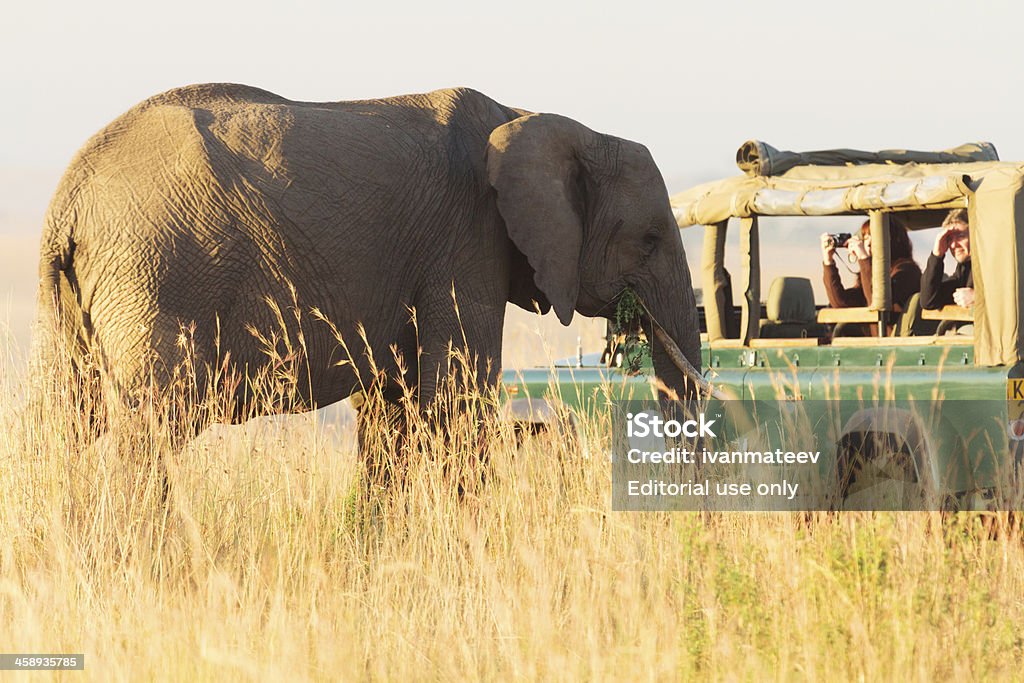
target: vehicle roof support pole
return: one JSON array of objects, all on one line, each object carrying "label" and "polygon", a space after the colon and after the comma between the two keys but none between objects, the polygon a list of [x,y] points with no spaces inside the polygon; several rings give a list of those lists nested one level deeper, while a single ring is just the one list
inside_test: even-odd
[{"label": "vehicle roof support pole", "polygon": [[758,222],[757,215],[741,219],[740,250],[742,262],[742,287],[743,295],[741,306],[742,311],[740,337],[744,345],[749,344],[750,340],[758,338],[761,313],[760,306],[760,267]]},{"label": "vehicle roof support pole", "polygon": [[731,315],[732,305],[732,291],[725,274],[724,255],[728,221],[705,226],[702,257],[702,293],[708,338],[711,341],[726,338],[728,334],[727,316]]},{"label": "vehicle roof support pole", "polygon": [[890,214],[879,211],[869,212],[871,243],[872,279],[872,299],[869,303],[870,310],[877,311],[879,315],[878,335],[885,336],[889,313],[892,309],[890,236]]}]

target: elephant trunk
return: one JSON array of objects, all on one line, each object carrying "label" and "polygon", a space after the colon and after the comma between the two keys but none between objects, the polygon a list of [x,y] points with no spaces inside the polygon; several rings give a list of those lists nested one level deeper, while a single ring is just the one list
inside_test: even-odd
[{"label": "elephant trunk", "polygon": [[[689,271],[680,241],[670,249],[665,249],[652,259],[652,268],[644,279],[636,285],[637,294],[643,302],[648,314],[643,322],[646,335],[650,341],[655,372],[661,382],[682,400],[703,398],[711,393],[711,386],[701,375],[700,338],[698,313]],[[663,388],[660,395],[665,398],[667,393]]]},{"label": "elephant trunk", "polygon": [[656,341],[676,368],[682,372],[687,382],[692,382],[696,387],[700,396],[713,397],[722,400],[727,399],[726,395],[714,389],[713,385],[703,377],[700,371],[691,364],[670,336],[659,326],[654,323],[653,328]]}]

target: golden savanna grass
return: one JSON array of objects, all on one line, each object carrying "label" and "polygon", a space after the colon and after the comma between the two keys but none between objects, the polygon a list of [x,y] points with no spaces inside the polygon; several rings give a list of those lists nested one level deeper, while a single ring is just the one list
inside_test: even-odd
[{"label": "golden savanna grass", "polygon": [[[241,427],[213,427],[178,453],[150,411],[117,416],[111,434],[85,450],[72,447],[87,418],[77,405],[59,397],[42,411],[26,408],[23,362],[7,353],[0,382],[0,652],[85,652],[87,671],[52,675],[70,680],[436,680],[489,679],[622,680],[1013,679],[1024,665],[1024,544],[1005,514],[998,534],[983,528],[978,517],[932,513],[762,514],[617,513],[610,510],[609,427],[600,421],[583,421],[581,439],[564,439],[557,431],[522,437],[505,427],[479,428],[474,419],[455,419],[445,437],[415,423],[406,442],[407,460],[387,491],[365,484],[351,420],[333,424],[316,414],[255,420]],[[166,457],[172,486],[168,505],[161,503],[158,457]],[[507,334],[506,344],[543,349],[534,330]],[[394,433],[378,423],[375,452],[383,452]],[[488,459],[482,480],[476,463],[482,434]],[[66,385],[59,362],[47,369]]]}]

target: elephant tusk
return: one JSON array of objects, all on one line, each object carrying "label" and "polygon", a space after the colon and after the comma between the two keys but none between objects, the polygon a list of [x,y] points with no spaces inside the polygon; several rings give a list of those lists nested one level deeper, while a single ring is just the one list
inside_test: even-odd
[{"label": "elephant tusk", "polygon": [[671,361],[687,378],[695,383],[699,390],[708,396],[720,400],[728,400],[727,396],[716,390],[686,358],[674,341],[658,323],[653,324],[655,335],[664,348]]}]

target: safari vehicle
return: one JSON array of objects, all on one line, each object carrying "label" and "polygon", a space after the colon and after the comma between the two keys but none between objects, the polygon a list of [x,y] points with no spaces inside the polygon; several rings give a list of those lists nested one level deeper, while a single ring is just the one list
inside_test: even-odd
[{"label": "safari vehicle", "polygon": [[[1024,419],[1024,162],[1001,162],[990,143],[972,143],[942,152],[832,150],[806,153],[783,152],[753,140],[740,147],[736,160],[744,174],[697,186],[671,197],[676,218],[682,230],[703,230],[702,368],[716,389],[745,402],[837,401],[846,407],[831,441],[830,467],[851,463],[851,450],[884,437],[907,456],[902,476],[969,507],[990,494],[996,476],[1020,460]],[[803,277],[777,277],[763,294],[760,241],[762,217],[784,217],[812,223],[831,216],[866,216],[870,221],[874,267],[872,297],[866,307],[834,309],[816,305],[809,277],[821,278],[820,260],[805,264]],[[555,367],[509,370],[504,377],[510,416],[537,425],[550,419],[558,403],[583,411],[610,399],[654,393],[650,364],[636,361],[642,340],[611,323],[605,349],[557,363]],[[953,208],[967,208],[971,226],[971,257],[976,298],[971,310],[954,306],[924,311],[914,295],[904,312],[893,306],[889,275],[889,220],[896,214],[909,231],[938,227]],[[741,271],[730,277],[724,269],[728,229],[738,229]],[[843,336],[843,326],[877,323],[877,336]],[[738,285],[738,311],[731,304],[730,279]],[[926,425],[919,416],[923,408],[936,419]]]}]

